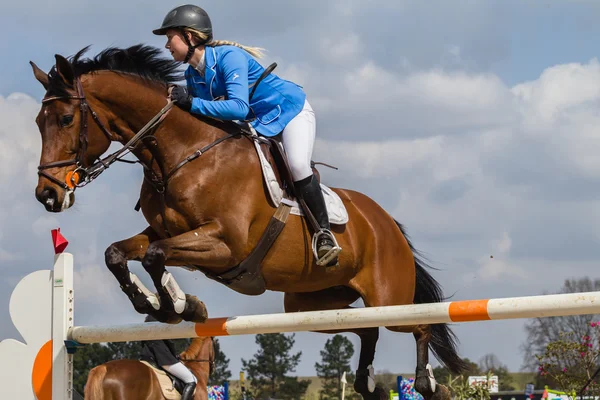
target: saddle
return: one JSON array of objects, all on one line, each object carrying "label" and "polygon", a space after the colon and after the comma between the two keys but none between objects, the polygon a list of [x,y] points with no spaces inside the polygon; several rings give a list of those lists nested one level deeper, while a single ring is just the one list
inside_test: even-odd
[{"label": "saddle", "polygon": [[[294,191],[294,183],[284,149],[279,137],[260,137],[252,130],[252,138],[254,142],[260,162],[263,174],[263,178],[269,199],[274,207],[278,207],[282,201],[291,206],[290,213],[295,215],[306,216],[310,214],[310,210],[302,204],[299,204]],[[332,225],[345,225],[348,221],[348,214],[342,201],[336,193],[328,187],[321,183],[320,174],[316,167],[317,163],[332,168],[338,169],[325,163],[318,163],[311,161],[311,168],[321,187],[326,206],[329,219]],[[313,226],[313,229],[318,227]]]}]

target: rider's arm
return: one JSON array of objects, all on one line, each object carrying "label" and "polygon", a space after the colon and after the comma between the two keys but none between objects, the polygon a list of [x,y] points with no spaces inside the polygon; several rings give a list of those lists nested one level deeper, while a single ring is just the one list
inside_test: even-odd
[{"label": "rider's arm", "polygon": [[220,101],[211,101],[198,98],[193,98],[192,103],[191,112],[201,114],[215,118],[225,120],[244,120],[249,112],[248,68],[248,61],[240,51],[227,51],[223,55],[219,62],[220,71],[225,84],[228,99]]}]

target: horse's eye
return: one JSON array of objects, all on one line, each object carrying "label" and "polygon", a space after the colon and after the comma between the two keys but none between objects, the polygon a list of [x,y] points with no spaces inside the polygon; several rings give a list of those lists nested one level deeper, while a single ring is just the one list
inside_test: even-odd
[{"label": "horse's eye", "polygon": [[61,117],[60,124],[62,127],[66,127],[70,125],[73,121],[73,115],[65,115]]}]

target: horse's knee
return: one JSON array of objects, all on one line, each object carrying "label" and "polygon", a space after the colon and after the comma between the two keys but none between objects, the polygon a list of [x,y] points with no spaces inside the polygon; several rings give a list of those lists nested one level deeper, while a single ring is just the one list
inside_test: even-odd
[{"label": "horse's knee", "polygon": [[164,262],[166,258],[165,252],[159,245],[155,244],[150,244],[142,260],[142,265],[148,273],[152,273],[157,266],[164,266]]},{"label": "horse's knee", "polygon": [[114,243],[106,249],[105,254],[105,262],[109,270],[119,279],[127,277],[129,272],[127,264],[127,260],[123,251],[118,248]]},{"label": "horse's knee", "polygon": [[112,266],[121,264],[126,261],[125,256],[123,251],[119,249],[117,245],[113,242],[105,251],[105,262],[110,269]]}]

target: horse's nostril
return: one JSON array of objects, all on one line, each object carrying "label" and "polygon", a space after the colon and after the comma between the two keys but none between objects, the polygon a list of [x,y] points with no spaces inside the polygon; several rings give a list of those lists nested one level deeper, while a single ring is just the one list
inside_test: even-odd
[{"label": "horse's nostril", "polygon": [[45,188],[40,194],[38,198],[38,199],[45,207],[48,211],[53,211],[55,206],[57,203],[57,195],[56,191],[50,188]]}]

